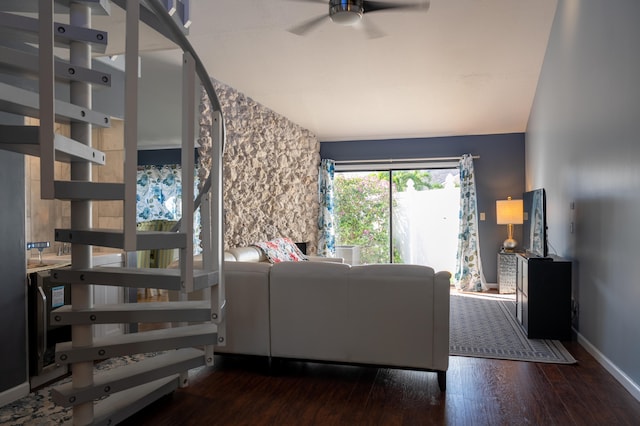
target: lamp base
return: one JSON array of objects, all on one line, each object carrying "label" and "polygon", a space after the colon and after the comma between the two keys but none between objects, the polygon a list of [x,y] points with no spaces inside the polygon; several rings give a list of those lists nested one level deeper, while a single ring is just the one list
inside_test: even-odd
[{"label": "lamp base", "polygon": [[503,245],[503,249],[507,250],[511,250],[515,249],[517,245],[517,241],[515,239],[511,238],[508,238],[504,240]]}]

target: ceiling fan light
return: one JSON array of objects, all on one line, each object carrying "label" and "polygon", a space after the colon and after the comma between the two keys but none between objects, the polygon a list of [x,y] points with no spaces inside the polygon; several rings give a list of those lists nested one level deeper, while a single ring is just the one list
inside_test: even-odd
[{"label": "ceiling fan light", "polygon": [[360,21],[364,13],[363,0],[330,0],[329,14],[333,22],[343,25],[353,25]]},{"label": "ceiling fan light", "polygon": [[339,11],[332,14],[331,17],[332,21],[341,25],[353,25],[360,21],[362,15],[356,11],[346,10],[344,11]]}]

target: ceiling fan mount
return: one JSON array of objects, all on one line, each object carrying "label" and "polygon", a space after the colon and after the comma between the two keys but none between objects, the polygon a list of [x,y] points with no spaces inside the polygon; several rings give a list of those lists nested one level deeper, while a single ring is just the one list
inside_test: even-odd
[{"label": "ceiling fan mount", "polygon": [[323,3],[329,6],[328,14],[326,13],[306,21],[301,24],[289,29],[290,32],[299,35],[304,35],[317,27],[328,18],[335,23],[347,26],[354,26],[357,24],[365,30],[370,38],[382,37],[384,33],[378,29],[370,22],[364,16],[374,12],[398,10],[428,10],[430,4],[430,0],[422,0],[412,3],[365,0],[296,0],[294,1],[309,3]]}]

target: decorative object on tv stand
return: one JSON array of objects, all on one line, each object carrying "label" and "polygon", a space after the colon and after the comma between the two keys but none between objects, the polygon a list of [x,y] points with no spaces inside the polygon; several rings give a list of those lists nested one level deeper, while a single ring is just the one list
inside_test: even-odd
[{"label": "decorative object on tv stand", "polygon": [[513,250],[517,246],[517,242],[513,237],[513,224],[523,224],[523,200],[513,200],[510,196],[505,200],[496,200],[496,216],[497,224],[502,225],[507,225],[508,229],[508,237],[503,243],[503,250]]}]

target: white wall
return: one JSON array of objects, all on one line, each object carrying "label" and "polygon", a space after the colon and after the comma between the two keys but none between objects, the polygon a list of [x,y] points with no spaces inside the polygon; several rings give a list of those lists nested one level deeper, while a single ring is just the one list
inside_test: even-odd
[{"label": "white wall", "polygon": [[[640,308],[640,263],[637,248],[640,237],[640,144],[638,130],[640,114],[640,26],[636,23],[640,13],[640,2],[633,0],[588,1],[560,0],[551,35],[528,127],[526,141],[526,173],[527,189],[543,187],[547,190],[549,241],[558,254],[575,260],[573,292],[579,304],[578,330],[580,339],[640,399]],[[575,222],[575,232],[571,233],[571,221]]]}]

